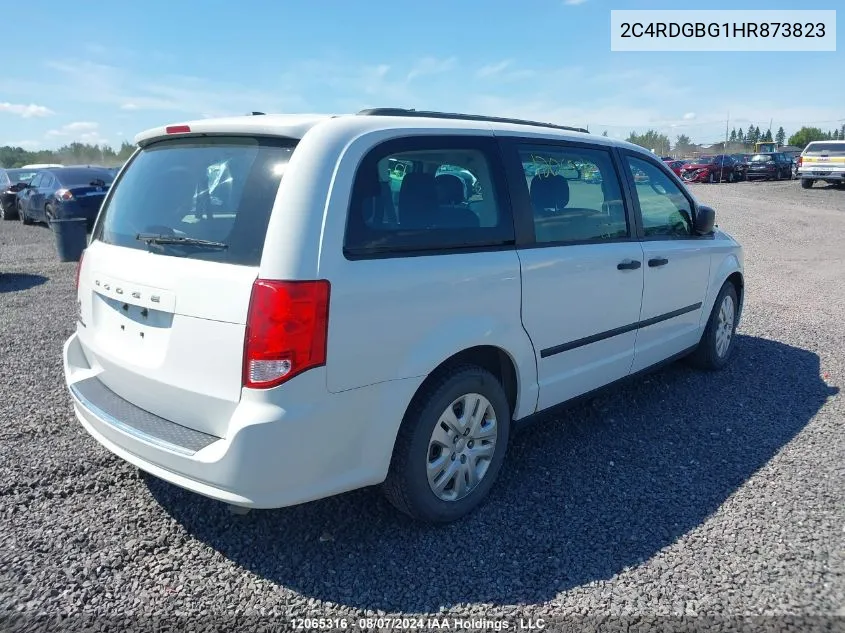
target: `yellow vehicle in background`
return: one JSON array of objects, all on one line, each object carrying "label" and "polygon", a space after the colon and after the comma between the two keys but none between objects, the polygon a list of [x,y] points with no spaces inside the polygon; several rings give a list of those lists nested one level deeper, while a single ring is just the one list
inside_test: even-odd
[{"label": "yellow vehicle in background", "polygon": [[801,180],[801,186],[806,189],[811,188],[816,180],[824,181],[832,184],[845,185],[845,141],[813,141],[807,145],[798,159],[798,176]]},{"label": "yellow vehicle in background", "polygon": [[754,153],[773,153],[778,151],[776,142],[756,142],[755,145]]}]

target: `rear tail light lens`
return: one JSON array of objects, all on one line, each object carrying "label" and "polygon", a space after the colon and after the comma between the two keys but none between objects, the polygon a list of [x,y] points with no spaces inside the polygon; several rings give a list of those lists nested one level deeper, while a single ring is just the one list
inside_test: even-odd
[{"label": "rear tail light lens", "polygon": [[83,251],[77,264],[75,276],[75,288],[78,292],[80,276],[84,258],[85,251]]},{"label": "rear tail light lens", "polygon": [[253,286],[246,326],[243,376],[243,387],[260,389],[274,387],[309,369],[324,365],[326,361],[330,284],[327,280],[307,281],[279,281],[258,279]]},{"label": "rear tail light lens", "polygon": [[803,161],[803,157],[801,156],[799,156],[797,160],[797,164],[800,168],[802,165]]},{"label": "rear tail light lens", "polygon": [[73,195],[71,191],[66,189],[58,189],[55,194],[57,198],[64,201],[68,201],[73,199]]}]

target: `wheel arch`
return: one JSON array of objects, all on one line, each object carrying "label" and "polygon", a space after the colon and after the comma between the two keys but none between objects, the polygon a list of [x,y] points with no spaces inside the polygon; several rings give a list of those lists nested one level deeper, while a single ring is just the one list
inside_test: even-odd
[{"label": "wheel arch", "polygon": [[738,305],[737,320],[741,315],[745,292],[745,285],[742,258],[742,254],[732,250],[714,254],[711,263],[710,281],[705,299],[703,303],[699,328],[703,331],[709,319],[720,291],[725,283],[729,282],[733,284],[737,292]]},{"label": "wheel arch", "polygon": [[409,410],[416,402],[419,397],[431,383],[439,379],[442,374],[457,366],[464,365],[475,365],[489,371],[502,385],[510,407],[510,413],[513,417],[517,412],[520,396],[520,379],[515,360],[510,353],[497,345],[484,345],[472,346],[453,354],[439,363],[425,378],[415,392],[408,406]]},{"label": "wheel arch", "polygon": [[736,317],[738,321],[741,316],[744,300],[745,291],[744,286],[744,277],[741,271],[737,270],[726,276],[728,277],[724,280],[733,284],[737,295],[737,313]]}]

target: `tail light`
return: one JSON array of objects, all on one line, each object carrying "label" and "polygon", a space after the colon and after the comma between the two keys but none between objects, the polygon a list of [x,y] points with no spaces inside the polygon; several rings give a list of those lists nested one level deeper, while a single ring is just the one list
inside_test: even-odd
[{"label": "tail light", "polygon": [[64,201],[68,201],[73,199],[73,195],[71,191],[67,189],[60,189],[55,192],[56,197]]},{"label": "tail light", "polygon": [[75,288],[78,292],[80,276],[84,258],[85,251],[83,251],[77,264],[75,276]]},{"label": "tail light", "polygon": [[325,365],[327,350],[327,337],[330,285],[327,280],[307,281],[278,281],[257,279],[253,285],[246,325],[243,376],[243,387],[260,389],[274,387],[309,369]]},{"label": "tail light", "polygon": [[190,126],[186,125],[175,125],[171,126],[167,126],[165,130],[167,134],[182,134],[191,132]]},{"label": "tail light", "polygon": [[797,166],[800,167],[802,166],[803,160],[803,156],[799,156],[797,159]]}]

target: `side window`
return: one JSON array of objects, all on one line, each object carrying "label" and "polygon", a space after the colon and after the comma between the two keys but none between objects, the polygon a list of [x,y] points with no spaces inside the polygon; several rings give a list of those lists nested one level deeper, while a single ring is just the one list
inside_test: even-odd
[{"label": "side window", "polygon": [[598,148],[583,148],[571,146],[525,145],[518,149],[532,205],[535,231],[535,238],[538,243],[560,243],[587,242],[625,238],[630,234],[617,175],[609,152]]},{"label": "side window", "polygon": [[37,174],[32,180],[30,184],[32,188],[36,189],[40,187],[43,179],[43,177],[41,174]]},{"label": "side window", "polygon": [[501,199],[494,183],[493,166],[485,151],[477,147],[475,140],[469,141],[464,148],[461,141],[439,140],[428,138],[410,138],[389,142],[371,151],[361,164],[357,172],[351,201],[344,246],[347,254],[361,256],[383,253],[469,248],[514,243],[513,221],[507,201]]},{"label": "side window", "polygon": [[634,177],[636,194],[641,212],[645,236],[687,236],[692,234],[692,214],[690,202],[677,185],[658,167],[649,161],[626,155],[626,160]]}]

